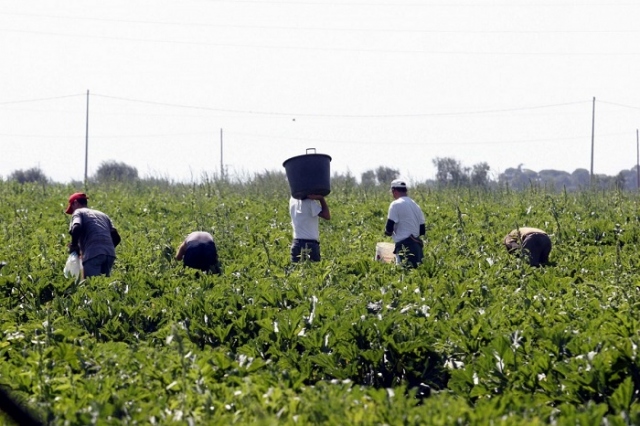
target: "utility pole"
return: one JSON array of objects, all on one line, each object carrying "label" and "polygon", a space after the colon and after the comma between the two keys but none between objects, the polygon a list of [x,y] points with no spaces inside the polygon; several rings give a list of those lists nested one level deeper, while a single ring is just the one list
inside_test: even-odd
[{"label": "utility pole", "polygon": [[86,190],[88,181],[88,149],[89,115],[89,90],[87,90],[86,107],[86,119],[85,142],[85,158],[84,181],[85,190]]},{"label": "utility pole", "polygon": [[591,147],[591,154],[590,181],[592,187],[594,183],[594,139],[595,117],[595,102],[596,98],[594,97],[593,96],[592,117],[592,124]]},{"label": "utility pole", "polygon": [[226,179],[225,178],[225,175],[223,163],[223,130],[221,127],[220,132],[220,172],[222,180]]},{"label": "utility pole", "polygon": [[637,179],[637,189],[640,190],[640,143],[639,132],[637,128],[636,130],[637,150],[637,161],[636,165]]}]

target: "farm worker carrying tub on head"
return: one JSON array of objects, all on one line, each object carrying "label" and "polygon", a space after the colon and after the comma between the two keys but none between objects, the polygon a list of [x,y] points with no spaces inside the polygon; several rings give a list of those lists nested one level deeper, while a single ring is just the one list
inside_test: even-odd
[{"label": "farm worker carrying tub on head", "polygon": [[407,194],[407,186],[405,181],[398,179],[391,182],[391,190],[394,200],[389,206],[388,215],[385,231],[385,235],[392,237],[395,244],[395,248],[394,253],[399,256],[400,262],[406,261],[408,266],[415,267],[422,262],[423,256],[423,241],[418,237],[426,235],[424,214],[421,209]]},{"label": "farm worker carrying tub on head", "polygon": [[72,215],[69,231],[72,240],[68,247],[70,253],[77,253],[82,259],[82,264],[85,278],[102,275],[110,276],[111,270],[116,259],[115,248],[120,242],[121,238],[118,232],[107,215],[97,210],[88,208],[87,204],[88,196],[83,193],[74,193],[69,198],[69,204],[64,213]]},{"label": "farm worker carrying tub on head", "polygon": [[522,227],[513,230],[504,238],[504,243],[509,253],[515,254],[524,251],[531,266],[538,266],[547,264],[549,261],[549,256],[552,246],[551,240],[546,232],[538,228]]},{"label": "farm worker carrying tub on head", "polygon": [[312,261],[320,261],[319,226],[318,216],[326,220],[330,220],[330,210],[323,195],[310,194],[304,199],[298,199],[291,197],[289,203],[289,207],[293,231],[293,240],[290,251],[291,255],[291,261],[295,263],[308,254],[308,258]]},{"label": "farm worker carrying tub on head", "polygon": [[181,244],[178,249],[175,258],[183,261],[184,266],[200,270],[204,272],[209,272],[217,274],[221,273],[218,257],[217,249],[212,235],[207,232],[197,231],[189,234]]}]

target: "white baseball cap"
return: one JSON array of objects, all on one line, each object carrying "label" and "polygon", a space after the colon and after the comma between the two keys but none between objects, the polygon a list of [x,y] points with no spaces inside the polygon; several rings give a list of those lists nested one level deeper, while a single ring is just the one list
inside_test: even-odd
[{"label": "white baseball cap", "polygon": [[391,189],[396,188],[402,188],[406,189],[407,187],[407,185],[405,181],[400,179],[396,179],[392,181],[390,187]]}]

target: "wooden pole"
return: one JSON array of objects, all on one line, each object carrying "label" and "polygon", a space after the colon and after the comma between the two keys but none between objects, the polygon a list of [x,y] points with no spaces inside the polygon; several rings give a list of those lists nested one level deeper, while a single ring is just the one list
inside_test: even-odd
[{"label": "wooden pole", "polygon": [[85,162],[84,177],[84,181],[85,191],[87,186],[88,180],[88,151],[89,117],[89,90],[87,90],[86,107],[86,118],[85,141]]},{"label": "wooden pole", "polygon": [[592,187],[594,183],[594,139],[595,117],[595,102],[596,98],[594,97],[593,96],[592,117],[592,124],[591,147],[591,157],[590,176],[591,178],[590,181]]},{"label": "wooden pole", "polygon": [[637,148],[637,161],[636,165],[637,179],[637,189],[639,189],[640,191],[640,141],[638,129],[636,130]]},{"label": "wooden pole", "polygon": [[223,130],[221,127],[220,132],[220,171],[221,177],[224,181],[225,175],[223,163]]}]

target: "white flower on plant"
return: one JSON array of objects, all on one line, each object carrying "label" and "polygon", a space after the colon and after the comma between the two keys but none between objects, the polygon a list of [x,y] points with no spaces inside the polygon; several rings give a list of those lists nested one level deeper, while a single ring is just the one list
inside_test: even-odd
[{"label": "white flower on plant", "polygon": [[447,369],[451,370],[460,369],[464,367],[464,363],[461,361],[456,360],[452,358],[448,358],[444,365]]},{"label": "white flower on plant", "polygon": [[309,316],[308,323],[312,325],[313,319],[314,321],[316,305],[318,301],[318,299],[314,294],[310,299],[312,303],[312,307],[311,312]]},{"label": "white flower on plant", "polygon": [[521,342],[523,338],[523,336],[521,335],[519,330],[517,330],[511,335],[511,339],[512,347],[514,351],[521,347]]},{"label": "white flower on plant", "polygon": [[6,340],[10,341],[11,340],[22,339],[24,338],[24,334],[20,332],[16,332],[12,333],[8,333],[6,337]]},{"label": "white flower on plant", "polygon": [[494,356],[496,359],[497,360],[496,365],[497,368],[500,373],[503,373],[504,369],[504,361],[502,357],[496,352],[494,352]]}]

